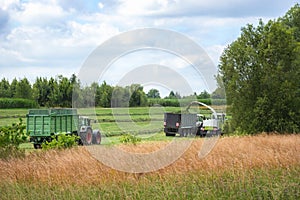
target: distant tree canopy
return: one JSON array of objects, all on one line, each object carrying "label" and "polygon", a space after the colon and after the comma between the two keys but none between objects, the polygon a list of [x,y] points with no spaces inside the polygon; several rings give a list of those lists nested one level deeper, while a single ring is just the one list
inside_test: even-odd
[{"label": "distant tree canopy", "polygon": [[150,89],[147,94],[147,97],[150,98],[161,98],[160,95],[160,94],[159,90],[155,89]]},{"label": "distant tree canopy", "polygon": [[300,131],[300,36],[300,6],[297,4],[290,9],[284,17],[270,21],[265,25],[261,20],[256,28],[250,24],[243,28],[240,37],[227,47],[221,56],[219,69],[226,91],[227,102],[231,105],[232,115],[232,125],[235,129],[239,128],[243,131],[250,133],[265,132],[278,132],[283,133],[287,132],[292,133]]},{"label": "distant tree canopy", "polygon": [[[6,79],[4,77],[0,82],[0,99],[5,98],[2,102],[2,107],[12,105],[9,107],[18,107],[24,104],[20,104],[20,99],[30,100],[31,104],[27,103],[26,107],[31,105],[43,107],[95,107],[93,106],[102,107],[132,107],[145,106],[159,104],[166,106],[170,106],[179,105],[177,101],[169,101],[169,99],[174,100],[183,98],[176,92],[171,91],[169,95],[165,99],[161,99],[159,91],[154,88],[149,90],[147,94],[144,92],[144,88],[139,84],[133,84],[125,87],[108,85],[105,81],[100,84],[94,82],[91,85],[83,87],[77,77],[74,74],[69,78],[60,75],[54,78],[37,77],[34,83],[31,85],[27,78],[16,80],[18,79],[13,79],[11,83]],[[210,96],[205,90],[199,96],[203,97],[203,99]],[[7,98],[13,98],[17,100],[14,106],[14,101],[10,100],[4,100]]]}]

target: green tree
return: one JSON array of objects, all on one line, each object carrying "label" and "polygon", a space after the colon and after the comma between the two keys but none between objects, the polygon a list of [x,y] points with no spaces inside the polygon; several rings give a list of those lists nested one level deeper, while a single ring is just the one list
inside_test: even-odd
[{"label": "green tree", "polygon": [[293,31],[295,38],[299,43],[300,41],[300,6],[298,3],[290,9],[285,15],[284,17],[280,18],[279,19],[280,23],[281,22],[289,28],[294,30]]},{"label": "green tree", "polygon": [[197,97],[199,99],[209,99],[210,98],[210,94],[205,90],[204,91],[200,93]]},{"label": "green tree", "polygon": [[111,106],[114,107],[128,107],[129,105],[129,101],[130,97],[129,88],[124,88],[119,86],[115,86],[117,87],[114,87],[111,100]]},{"label": "green tree", "polygon": [[28,80],[27,78],[22,78],[24,79],[20,80],[16,86],[16,92],[15,97],[17,98],[32,99],[32,90],[31,85]]},{"label": "green tree", "polygon": [[261,20],[259,24],[256,28],[252,25],[248,25],[242,29],[242,33],[240,37],[225,49],[221,57],[220,68],[220,75],[223,79],[224,85],[226,90],[227,102],[232,106],[232,127],[240,129],[249,133],[266,132],[298,132],[300,119],[299,88],[299,81],[300,47],[296,40],[294,32],[296,29],[288,28],[279,21],[270,21],[265,25]]},{"label": "green tree", "polygon": [[59,106],[64,107],[71,107],[72,99],[72,94],[73,90],[72,85],[69,79],[60,75],[59,77],[58,75],[58,98]]},{"label": "green tree", "polygon": [[178,92],[174,93],[174,91],[170,91],[169,95],[166,97],[164,98],[169,99],[181,99],[181,96]]},{"label": "green tree", "polygon": [[11,93],[9,81],[4,78],[3,78],[0,83],[0,98],[7,98],[11,97]]},{"label": "green tree", "polygon": [[147,106],[147,97],[144,91],[143,92],[143,87],[139,84],[133,84],[130,86],[130,90],[131,96],[130,95],[129,105],[130,107],[143,106]]},{"label": "green tree", "polygon": [[150,89],[147,94],[147,97],[150,98],[161,98],[160,95],[159,90],[152,88],[154,89]]},{"label": "green tree", "polygon": [[211,98],[214,99],[225,99],[226,97],[225,89],[224,86],[222,78],[219,73],[216,77],[215,75],[215,78],[217,82],[217,87],[215,91],[211,94]]},{"label": "green tree", "polygon": [[59,92],[57,80],[51,77],[48,82],[49,88],[50,89],[49,94],[49,100],[46,104],[47,107],[52,107],[59,106],[59,96],[58,98]]},{"label": "green tree", "polygon": [[102,107],[107,107],[105,108],[111,107],[111,100],[112,96],[113,88],[104,81],[98,89],[98,92],[96,93],[100,94],[100,102],[97,104],[100,105]]},{"label": "green tree", "polygon": [[38,77],[33,85],[33,97],[40,106],[46,106],[49,101],[49,98],[50,90],[47,78],[44,78]]},{"label": "green tree", "polygon": [[11,96],[10,97],[12,98],[16,97],[16,89],[18,84],[18,80],[15,78],[14,78],[10,85],[10,92]]}]

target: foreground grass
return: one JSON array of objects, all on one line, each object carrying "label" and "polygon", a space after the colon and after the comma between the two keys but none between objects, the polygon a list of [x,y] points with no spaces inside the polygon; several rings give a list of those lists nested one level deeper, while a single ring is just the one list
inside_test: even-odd
[{"label": "foreground grass", "polygon": [[[197,138],[186,152],[176,161],[170,165],[155,172],[134,174],[121,172],[108,167],[92,157],[90,153],[83,147],[59,151],[54,150],[33,152],[22,159],[14,159],[7,161],[0,161],[0,199],[300,199],[300,154],[300,135],[259,135],[257,136],[229,137],[221,138],[211,153],[201,160],[197,155],[205,139]],[[170,141],[152,141],[135,145],[118,144],[119,148],[124,151],[149,153],[155,151],[166,145]]]},{"label": "foreground grass", "polygon": [[81,185],[71,184],[60,185],[48,183],[36,183],[20,182],[16,183],[8,182],[0,182],[0,192],[2,200],[11,199],[300,199],[300,193],[299,189],[300,185],[300,180],[299,176],[300,170],[299,166],[291,168],[254,169],[243,171],[235,170],[227,171],[221,174],[215,173],[194,172],[178,175],[158,176],[143,176],[120,182],[115,182],[111,181],[104,184]]}]

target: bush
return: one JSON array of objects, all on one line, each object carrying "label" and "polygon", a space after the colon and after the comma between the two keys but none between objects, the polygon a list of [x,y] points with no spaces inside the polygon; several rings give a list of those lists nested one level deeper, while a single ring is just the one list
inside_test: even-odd
[{"label": "bush", "polygon": [[37,103],[33,100],[18,98],[0,98],[0,108],[35,108],[39,107]]},{"label": "bush", "polygon": [[22,123],[22,119],[20,118],[18,123],[14,123],[10,126],[5,126],[0,128],[0,158],[3,159],[8,159],[12,157],[18,157],[25,156],[25,151],[18,148],[21,143],[27,142],[26,141],[28,137],[27,133],[25,132],[26,126]]},{"label": "bush", "polygon": [[131,143],[135,145],[142,140],[140,139],[142,138],[138,138],[136,135],[130,134],[125,134],[121,136],[119,140],[120,140],[121,143]]},{"label": "bush", "polygon": [[51,142],[45,141],[47,142],[42,143],[42,148],[47,150],[48,149],[64,149],[73,147],[78,145],[79,137],[80,136],[66,134],[64,133],[60,133],[60,134],[52,136],[52,138]]}]

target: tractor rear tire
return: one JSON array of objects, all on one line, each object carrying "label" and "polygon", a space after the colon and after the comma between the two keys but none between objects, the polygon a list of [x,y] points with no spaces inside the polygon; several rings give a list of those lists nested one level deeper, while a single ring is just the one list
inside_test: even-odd
[{"label": "tractor rear tire", "polygon": [[93,136],[92,131],[93,130],[89,127],[88,127],[85,132],[80,132],[80,138],[83,145],[91,145],[92,143],[92,134]]},{"label": "tractor rear tire", "polygon": [[95,144],[99,145],[101,142],[101,134],[99,130],[94,130],[93,133],[92,139],[92,143]]}]

